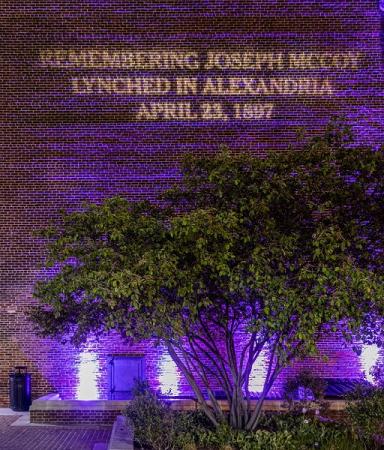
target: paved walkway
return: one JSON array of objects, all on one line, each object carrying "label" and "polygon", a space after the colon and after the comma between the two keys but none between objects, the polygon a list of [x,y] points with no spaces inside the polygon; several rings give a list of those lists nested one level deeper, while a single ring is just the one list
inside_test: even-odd
[{"label": "paved walkway", "polygon": [[5,415],[0,415],[0,450],[92,450],[96,443],[107,443],[110,437],[111,429],[107,428],[84,426],[85,427],[49,426],[12,426],[10,425],[20,417],[16,415],[9,416]]}]

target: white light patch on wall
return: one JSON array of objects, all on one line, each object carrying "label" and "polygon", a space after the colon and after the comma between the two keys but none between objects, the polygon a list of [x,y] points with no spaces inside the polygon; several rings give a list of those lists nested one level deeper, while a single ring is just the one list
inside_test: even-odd
[{"label": "white light patch on wall", "polygon": [[250,376],[249,385],[249,389],[250,393],[261,393],[263,389],[266,376],[266,364],[265,353],[263,350],[253,365],[252,370]]},{"label": "white light patch on wall", "polygon": [[379,347],[375,344],[370,345],[363,345],[361,354],[360,355],[360,361],[365,377],[369,382],[373,383],[374,379],[370,373],[370,371],[377,361],[379,357]]},{"label": "white light patch on wall", "polygon": [[180,384],[180,374],[178,369],[175,363],[172,359],[168,352],[164,349],[161,355],[159,360],[158,373],[159,388],[162,394],[167,395],[178,396],[180,393],[179,382]]},{"label": "white light patch on wall", "polygon": [[97,377],[99,369],[99,365],[98,358],[96,353],[87,351],[83,351],[80,355],[80,359],[78,369],[78,382],[76,392],[76,398],[79,400],[95,400],[99,398],[99,394],[97,384]]}]

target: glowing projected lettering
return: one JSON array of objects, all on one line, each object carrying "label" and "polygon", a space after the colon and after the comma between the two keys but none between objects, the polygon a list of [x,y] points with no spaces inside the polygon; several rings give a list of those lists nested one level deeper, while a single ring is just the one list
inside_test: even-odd
[{"label": "glowing projected lettering", "polygon": [[[336,72],[356,71],[363,67],[364,55],[360,52],[318,52],[314,51],[300,52],[219,51],[209,49],[204,52],[189,49],[157,50],[135,50],[128,48],[70,48],[42,49],[39,55],[39,64],[44,69],[77,71],[69,80],[69,93],[78,96],[103,96],[103,103],[111,96],[126,97],[126,120],[143,121],[253,121],[271,119],[277,110],[277,102],[282,102],[282,98],[331,97],[337,95],[338,87],[335,77]],[[96,69],[96,73],[89,72]]]},{"label": "glowing projected lettering", "polygon": [[103,49],[86,49],[82,50],[70,49],[47,49],[40,52],[40,60],[41,64],[48,67],[65,68],[115,69],[144,70],[195,70],[199,69],[198,52],[168,51],[131,51]]},{"label": "glowing projected lettering", "polygon": [[260,119],[264,118],[268,119],[272,117],[272,113],[274,108],[274,103],[244,103],[246,104],[238,103],[234,103],[235,117],[237,119],[251,120],[252,119]]},{"label": "glowing projected lettering", "polygon": [[208,52],[207,59],[203,69],[209,70],[214,69],[229,70],[227,69],[242,70],[252,69],[257,70],[284,70],[285,68],[283,53],[258,53],[260,52],[253,53],[249,52],[243,53],[237,52],[233,53],[221,52]]},{"label": "glowing projected lettering", "polygon": [[303,52],[297,53],[291,52],[287,53],[279,52],[222,52],[208,51],[205,55],[195,51],[138,51],[115,49],[91,49],[45,49],[40,51],[40,62],[44,67],[64,68],[107,69],[150,70],[188,70],[195,71],[200,69],[209,70],[252,70],[265,71],[295,69],[305,70],[328,69],[358,69],[363,55],[359,52]]},{"label": "glowing projected lettering", "polygon": [[[334,91],[329,79],[303,78],[272,78],[268,79],[262,78],[234,77],[227,78],[217,77],[209,77],[203,81],[200,94],[204,96],[259,96],[282,95],[317,96],[332,95]],[[178,95],[199,95],[197,78],[177,78],[174,84],[171,79],[160,77],[72,77],[72,90],[74,94],[94,94],[139,95],[165,95],[171,93]]]},{"label": "glowing projected lettering", "polygon": [[176,80],[176,94],[179,95],[198,95],[198,81],[196,77],[177,77]]},{"label": "glowing projected lettering", "polygon": [[145,78],[137,77],[132,78],[114,77],[74,77],[72,80],[72,85],[73,93],[78,94],[108,94],[131,95],[165,95],[169,93],[171,88],[171,81],[165,78],[157,77],[149,77]]},{"label": "glowing projected lettering", "polygon": [[323,80],[304,78],[295,79],[293,78],[273,78],[267,79],[261,78],[257,79],[253,78],[238,77],[225,79],[220,77],[218,78],[208,78],[205,83],[202,92],[203,95],[244,95],[248,96],[291,95],[333,95],[333,89],[328,79]]},{"label": "glowing projected lettering", "polygon": [[[195,120],[199,118],[205,120],[222,120],[227,121],[229,116],[222,103],[214,102],[202,102],[196,110],[191,102],[152,102],[150,103],[141,103],[137,115],[137,120]],[[265,118],[267,119],[271,118],[274,107],[274,103],[233,103],[233,109],[230,116],[236,119],[252,120]]]},{"label": "glowing projected lettering", "polygon": [[349,52],[347,53],[293,53],[289,54],[289,67],[292,69],[310,70],[325,69],[350,69],[354,70],[358,69],[361,57],[360,53]]},{"label": "glowing projected lettering", "polygon": [[198,115],[192,111],[192,107],[191,103],[175,102],[168,102],[158,103],[152,102],[148,104],[144,103],[140,105],[137,115],[137,120],[194,120],[198,118]]}]

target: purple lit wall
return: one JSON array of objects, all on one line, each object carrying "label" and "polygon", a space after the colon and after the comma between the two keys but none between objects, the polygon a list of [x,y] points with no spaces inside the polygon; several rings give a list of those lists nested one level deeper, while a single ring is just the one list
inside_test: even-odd
[{"label": "purple lit wall", "polygon": [[[42,274],[38,266],[44,256],[44,245],[32,233],[57,217],[61,208],[77,209],[83,200],[99,201],[115,194],[125,195],[131,200],[152,199],[179,179],[179,161],[187,152],[213,154],[224,144],[236,151],[246,151],[257,157],[269,150],[284,151],[295,138],[298,128],[304,127],[309,133],[321,131],[331,115],[345,115],[351,122],[358,139],[376,146],[381,144],[384,135],[383,22],[379,0],[200,0],[188,2],[169,0],[128,2],[124,0],[43,0],[36,2],[25,0],[7,4],[0,12],[4,61],[1,66],[0,207],[0,405],[8,404],[8,373],[14,365],[27,364],[33,374],[33,398],[57,391],[64,398],[107,398],[108,355],[145,356],[146,373],[154,388],[186,395],[190,390],[163,349],[146,342],[128,346],[115,335],[107,336],[97,343],[91,339],[86,348],[80,350],[48,340],[38,339],[25,319],[25,311],[32,302],[32,285]],[[273,390],[277,394],[283,379],[308,366],[324,377],[342,378],[368,376],[371,362],[384,356],[374,349],[364,349],[360,357],[342,345],[336,335],[320,342],[320,352],[329,356],[327,364],[319,359],[306,360],[285,371]],[[191,53],[181,68],[129,67],[121,62],[124,53],[169,51]],[[156,82],[146,92],[119,92],[110,83],[119,78],[149,79],[166,78],[171,86],[168,93],[156,93]],[[97,50],[118,52],[100,68],[79,54]],[[264,376],[262,361],[258,360],[253,370],[251,386],[256,393]],[[177,78],[196,79],[196,92],[177,91]],[[156,117],[140,113],[143,103],[147,109],[152,103],[163,104]],[[219,67],[208,68],[208,52],[222,53]],[[164,104],[186,104],[192,108],[181,111],[164,110]],[[226,54],[242,54],[242,67],[236,57],[228,63]],[[201,66],[191,68],[195,56]],[[97,80],[87,88],[84,80]],[[210,77],[215,88],[206,88]]]}]

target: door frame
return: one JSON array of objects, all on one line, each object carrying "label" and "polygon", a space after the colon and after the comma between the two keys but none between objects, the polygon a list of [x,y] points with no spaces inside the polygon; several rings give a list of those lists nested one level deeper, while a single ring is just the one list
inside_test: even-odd
[{"label": "door frame", "polygon": [[121,390],[117,391],[114,386],[114,379],[115,375],[114,364],[116,360],[136,360],[140,363],[139,366],[139,379],[144,381],[145,377],[145,355],[141,355],[133,354],[135,355],[127,354],[112,354],[107,356],[108,366],[108,400],[116,400],[115,397],[116,393],[123,393],[121,394],[127,393],[127,399],[129,399],[129,390],[125,391]]}]

